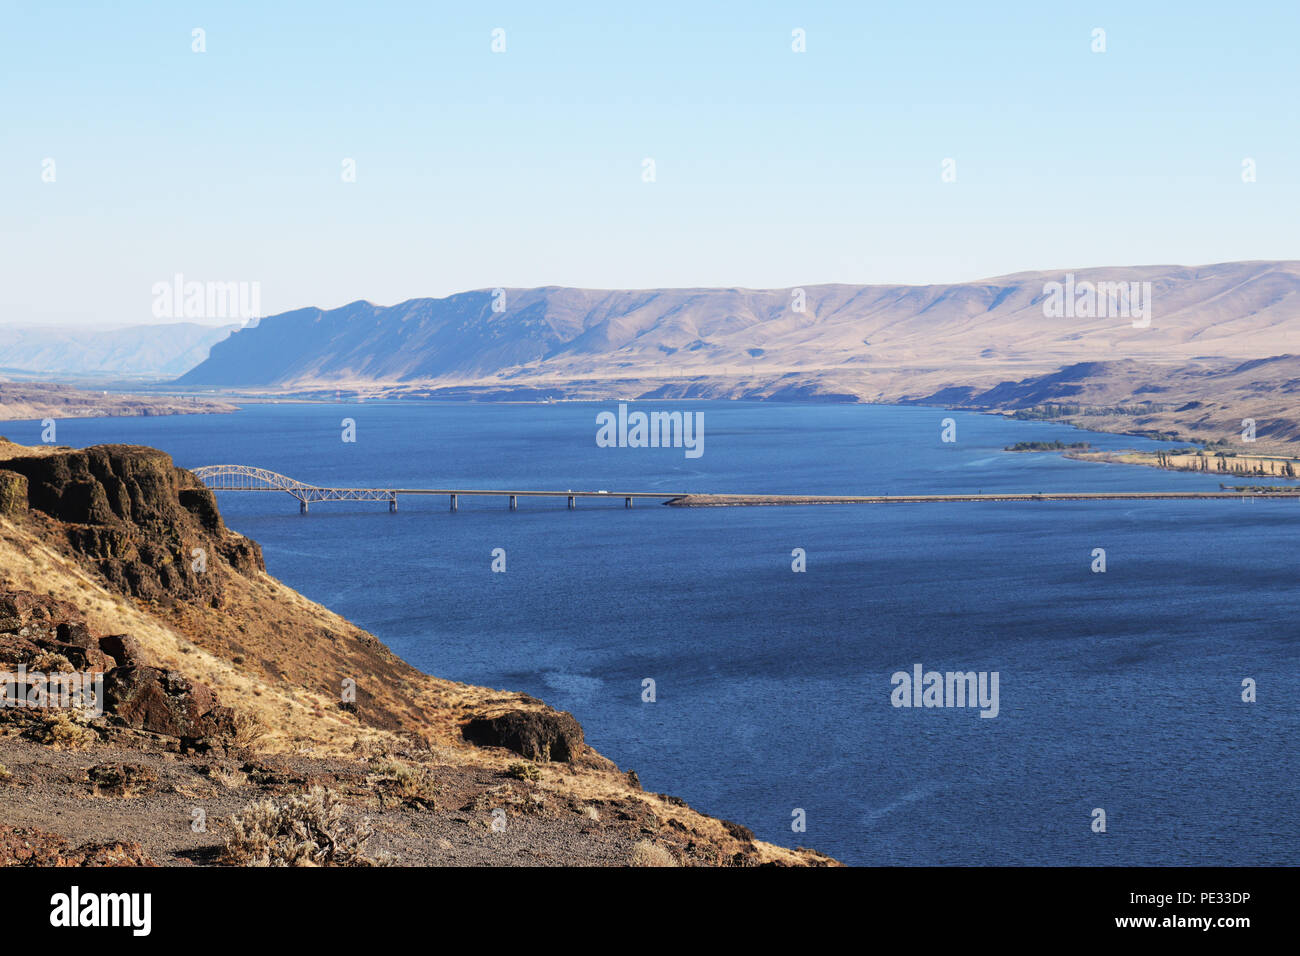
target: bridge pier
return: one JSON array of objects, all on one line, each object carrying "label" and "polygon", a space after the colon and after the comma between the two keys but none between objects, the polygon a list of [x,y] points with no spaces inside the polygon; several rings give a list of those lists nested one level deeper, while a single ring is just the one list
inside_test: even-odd
[{"label": "bridge pier", "polygon": [[630,497],[625,497],[625,508],[630,509],[633,507],[633,499]]},{"label": "bridge pier", "polygon": [[574,510],[576,506],[576,501],[575,496],[569,494],[567,501],[569,511],[570,510]]},{"label": "bridge pier", "polygon": [[454,493],[450,495],[450,510],[454,512],[458,510],[458,495]]},{"label": "bridge pier", "polygon": [[309,510],[308,501],[304,499],[300,499],[300,514],[307,515]]},{"label": "bridge pier", "polygon": [[397,513],[397,498],[395,494],[389,501],[389,509],[390,513]]},{"label": "bridge pier", "polygon": [[517,495],[509,495],[509,510],[513,511],[517,509]]}]

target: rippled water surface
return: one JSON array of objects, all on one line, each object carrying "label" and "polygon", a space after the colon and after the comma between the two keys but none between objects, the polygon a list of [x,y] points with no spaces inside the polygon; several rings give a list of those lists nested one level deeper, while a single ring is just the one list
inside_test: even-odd
[{"label": "rippled water surface", "polygon": [[[262,542],[271,573],[371,631],[414,665],[446,678],[528,692],[578,716],[592,745],[639,776],[646,789],[677,794],[704,811],[749,825],[764,840],[816,847],[851,863],[1000,864],[1300,863],[1297,816],[1300,506],[1296,501],[1137,501],[683,509],[605,502],[524,501],[513,514],[502,499],[464,499],[454,515],[443,498],[405,498],[394,516],[381,504],[318,504],[304,517],[287,495],[222,494],[221,507],[232,527]],[[1063,439],[1119,449],[1153,443],[1044,424],[919,408],[698,403],[684,407],[705,413],[705,454],[689,460],[680,449],[597,448],[595,414],[614,405],[397,404],[248,406],[236,415],[59,422],[60,443],[134,442],[165,448],[184,467],[226,462],[258,465],[317,485],[837,493],[1217,489],[1218,478],[1001,451],[1014,441]],[[999,716],[983,720],[975,709],[894,709],[890,675],[919,663],[927,670],[999,672]],[[38,423],[0,424],[14,441],[39,442]],[[940,442],[940,420],[957,419],[957,443]],[[1243,678],[1258,681],[1258,703],[1241,701]],[[341,419],[356,419],[357,442],[341,442]],[[492,549],[506,549],[507,573],[491,572]],[[1094,548],[1106,549],[1107,573],[1091,573]],[[1107,833],[1091,832],[1094,808],[1107,811]],[[794,548],[806,550],[807,572],[791,572]],[[794,810],[806,811],[807,832],[791,832]],[[654,679],[657,701],[642,702],[644,679]]]}]

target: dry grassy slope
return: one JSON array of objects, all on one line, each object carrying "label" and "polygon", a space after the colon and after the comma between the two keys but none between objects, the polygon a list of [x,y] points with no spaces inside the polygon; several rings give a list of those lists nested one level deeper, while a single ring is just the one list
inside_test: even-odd
[{"label": "dry grassy slope", "polygon": [[[1300,442],[1300,355],[1281,355],[1249,361],[1224,364],[1198,363],[1176,367],[1129,361],[1083,363],[1023,381],[1002,383],[988,390],[967,389],[964,395],[947,395],[953,403],[988,409],[1013,410],[1055,403],[1084,406],[1090,413],[1069,415],[1066,420],[1088,429],[1144,434],[1173,434],[1186,441],[1224,442],[1245,452],[1280,452],[1294,455]],[[1150,411],[1133,414],[1104,414],[1104,409],[1149,405]],[[1255,421],[1256,442],[1241,442],[1244,418]]]},{"label": "dry grassy slope", "polygon": [[[211,686],[225,705],[258,718],[268,731],[258,750],[323,757],[357,756],[386,751],[422,751],[451,766],[503,769],[520,758],[498,748],[479,749],[465,742],[459,728],[469,715],[503,710],[548,710],[543,703],[525,695],[460,684],[425,675],[405,663],[372,636],[283,585],[259,568],[241,568],[227,562],[198,525],[181,527],[179,549],[188,556],[191,546],[211,547],[207,572],[191,598],[144,599],[126,592],[102,571],[103,562],[78,551],[69,541],[79,530],[34,508],[0,516],[0,585],[49,595],[79,607],[93,631],[131,634],[140,642],[144,658]],[[674,801],[640,791],[608,761],[589,748],[573,763],[542,764],[540,788],[574,800],[639,801],[665,824],[674,822],[727,857],[744,850],[757,862],[803,863],[826,860],[808,851],[791,851],[759,842],[741,843],[723,824]],[[0,443],[0,478],[11,468],[32,468],[31,459],[44,458],[51,467],[83,454],[62,448],[29,448]],[[341,682],[346,676],[356,680],[358,705],[354,713],[339,706]],[[167,456],[152,450],[143,450],[149,463]],[[220,525],[216,536],[239,536]],[[189,473],[176,469],[182,488]]]}]

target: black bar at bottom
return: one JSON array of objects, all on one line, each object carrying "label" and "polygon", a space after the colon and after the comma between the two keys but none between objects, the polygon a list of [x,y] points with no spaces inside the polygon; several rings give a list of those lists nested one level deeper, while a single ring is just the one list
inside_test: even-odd
[{"label": "black bar at bottom", "polygon": [[[252,870],[229,868],[107,869],[0,868],[0,889],[13,930],[30,944],[34,935],[116,938],[127,942],[193,940],[199,927],[217,924],[233,938],[256,938],[261,946],[282,941],[300,951],[316,941],[332,949],[351,937],[363,942],[378,921],[395,933],[408,923],[412,932],[428,920],[491,933],[484,946],[511,924],[532,933],[539,913],[580,915],[587,934],[603,927],[672,933],[699,919],[691,937],[719,933],[733,940],[759,934],[774,920],[803,935],[809,945],[847,928],[861,940],[909,940],[924,949],[947,940],[969,944],[1049,938],[1204,939],[1228,947],[1260,930],[1285,931],[1293,920],[1295,870],[1283,868],[1215,868],[1030,868],[832,868],[821,870],[652,870],[418,869]],[[73,886],[84,913],[88,896],[126,893],[106,905],[138,916],[117,927],[55,926],[71,909]],[[131,894],[149,894],[148,937],[143,937],[143,896],[130,911]]]}]

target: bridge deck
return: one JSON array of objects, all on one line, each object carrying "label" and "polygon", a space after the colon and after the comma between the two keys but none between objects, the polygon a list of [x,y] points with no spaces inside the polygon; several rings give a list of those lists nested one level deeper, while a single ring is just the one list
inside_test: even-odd
[{"label": "bridge deck", "polygon": [[635,499],[654,499],[675,507],[713,507],[778,505],[1041,501],[1245,499],[1264,498],[1300,498],[1300,487],[1279,491],[1214,491],[995,493],[838,496],[825,495],[699,494],[680,492],[552,490],[393,488],[350,488],[313,486],[264,469],[237,465],[215,465],[195,469],[195,473],[212,491],[269,492],[286,493],[299,500],[304,514],[311,502],[338,501],[387,501],[394,512],[400,495],[447,495],[452,510],[456,510],[461,496],[509,497],[511,510],[516,508],[518,498],[565,497],[571,510],[579,498],[622,499],[629,509]]},{"label": "bridge deck", "polygon": [[307,496],[314,500],[329,500],[325,496],[334,497],[339,496],[338,500],[387,500],[395,495],[437,495],[519,497],[565,497],[667,499],[686,497],[689,493],[679,492],[643,492],[555,490],[443,489],[364,488],[336,488],[313,486],[260,487],[225,486],[220,484],[207,484],[212,491],[222,491],[286,493],[296,496]]},{"label": "bridge deck", "polygon": [[679,507],[709,507],[778,505],[975,502],[1115,500],[1185,500],[1208,499],[1300,498],[1300,487],[1293,491],[1267,492],[1212,491],[1198,492],[1091,492],[1011,493],[845,496],[777,495],[733,495],[691,494],[675,498],[665,503]]}]

